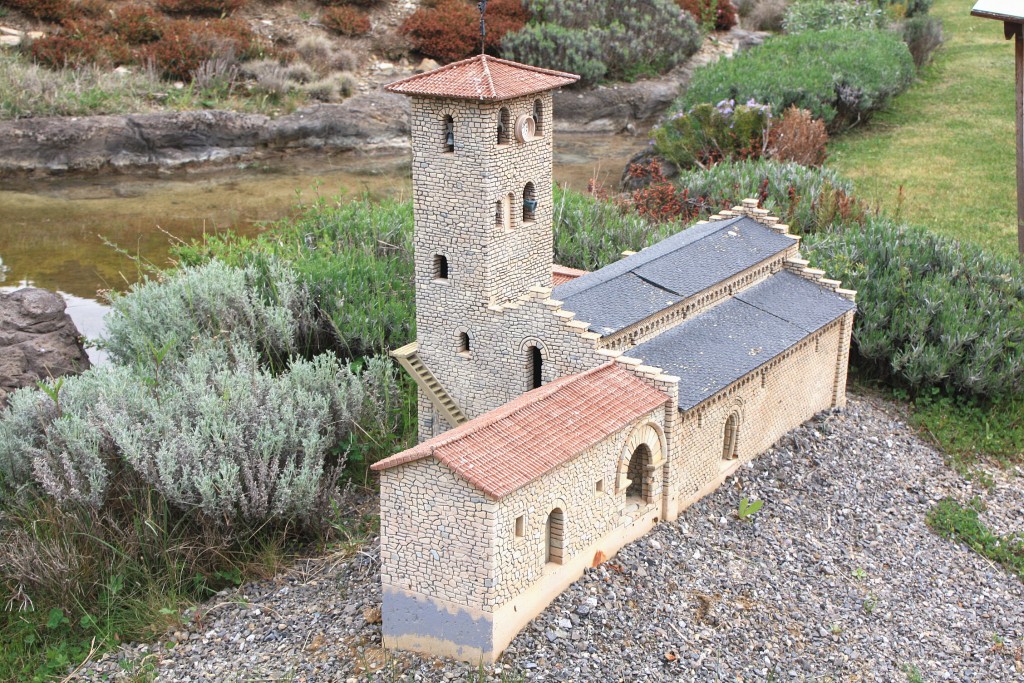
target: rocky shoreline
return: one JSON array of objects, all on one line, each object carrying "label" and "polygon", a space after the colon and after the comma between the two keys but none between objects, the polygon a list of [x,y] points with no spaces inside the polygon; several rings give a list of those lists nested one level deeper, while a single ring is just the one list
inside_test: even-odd
[{"label": "rocky shoreline", "polygon": [[[0,177],[134,172],[217,166],[303,151],[385,156],[409,151],[409,102],[378,89],[381,83],[408,75],[389,66],[387,72],[376,73],[363,87],[364,91],[341,103],[309,106],[279,117],[218,110],[70,117],[43,117],[0,121]],[[735,29],[708,42],[695,57],[662,78],[607,85],[585,90],[566,90],[555,93],[555,130],[562,133],[637,134],[645,132],[681,93],[695,68],[728,54],[762,42],[765,34]]]}]

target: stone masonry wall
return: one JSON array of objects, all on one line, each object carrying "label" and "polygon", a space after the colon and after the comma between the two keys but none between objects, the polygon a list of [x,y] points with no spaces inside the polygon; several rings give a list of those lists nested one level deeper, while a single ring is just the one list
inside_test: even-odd
[{"label": "stone masonry wall", "polygon": [[[542,578],[547,562],[546,527],[549,513],[556,508],[563,512],[564,536],[563,557],[567,560],[631,521],[639,513],[662,506],[662,467],[654,467],[649,503],[637,509],[635,498],[627,501],[625,490],[616,491],[616,483],[624,448],[638,427],[649,424],[664,428],[665,408],[661,407],[647,416],[632,422],[564,465],[502,499],[499,503],[494,530],[496,535],[494,607],[499,607],[520,594],[529,586]],[[522,517],[522,535],[518,535],[516,519]],[[602,491],[596,490],[600,481]]]},{"label": "stone masonry wall", "polygon": [[851,313],[809,337],[778,359],[744,378],[691,410],[681,414],[675,437],[683,446],[681,462],[673,467],[679,476],[673,477],[671,495],[682,500],[688,499],[718,475],[722,467],[732,464],[736,460],[722,461],[726,422],[733,413],[738,414],[737,459],[742,462],[751,460],[770,447],[782,436],[818,412],[833,407],[837,374],[837,360],[849,351],[844,338],[850,328],[842,323]]},{"label": "stone masonry wall", "polygon": [[491,602],[489,580],[494,571],[493,544],[497,505],[437,461],[430,457],[381,472],[381,572],[383,586],[416,592],[472,608],[483,608]]}]

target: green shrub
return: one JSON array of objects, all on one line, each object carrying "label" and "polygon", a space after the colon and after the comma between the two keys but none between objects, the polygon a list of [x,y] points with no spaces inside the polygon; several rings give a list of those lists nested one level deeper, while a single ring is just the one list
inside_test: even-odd
[{"label": "green shrub", "polygon": [[702,102],[716,102],[726,99],[741,101],[755,100],[772,106],[773,111],[782,111],[792,105],[811,111],[815,118],[823,119],[832,131],[864,121],[910,84],[914,73],[913,61],[907,47],[898,36],[890,32],[830,30],[774,37],[760,47],[714,63],[695,72],[690,87],[679,103],[679,109],[686,110]]},{"label": "green shrub", "polygon": [[899,26],[902,37],[912,56],[915,66],[919,69],[930,63],[933,53],[943,42],[942,23],[941,19],[928,16],[916,16],[903,20]]},{"label": "green shrub", "polygon": [[620,259],[623,250],[638,251],[674,233],[684,226],[674,223],[655,223],[612,203],[591,195],[560,188],[555,186],[553,223],[554,233],[554,262],[570,267],[592,271]]},{"label": "green shrub", "polygon": [[786,163],[761,159],[757,161],[746,161],[718,164],[709,168],[682,174],[676,182],[679,190],[692,198],[702,198],[710,213],[737,205],[745,198],[757,198],[761,206],[790,226],[790,233],[805,234],[821,231],[835,224],[859,223],[865,218],[864,210],[852,196],[852,184],[830,169],[806,167],[795,163]]},{"label": "green shrub", "polygon": [[[511,59],[540,66],[580,73],[583,82],[592,83],[602,78],[613,80],[630,80],[641,76],[659,74],[672,68],[696,52],[700,45],[700,34],[692,17],[679,9],[673,0],[644,0],[626,3],[607,0],[532,0],[528,3],[536,23],[518,32],[507,35],[502,44],[503,53]],[[601,75],[597,63],[603,63],[604,70]]]},{"label": "green shrub", "polygon": [[715,105],[704,103],[697,105],[685,113],[677,113],[652,130],[655,152],[684,169],[696,166],[704,168],[724,160],[759,158],[763,155],[767,132],[771,119],[771,113],[769,109],[752,101],[738,105],[733,100],[724,100]]},{"label": "green shrub", "polygon": [[1010,259],[992,256],[979,248],[920,229],[901,226],[886,218],[875,218],[859,228],[829,231],[811,240],[809,252],[812,261],[848,287],[858,290],[859,311],[853,332],[857,364],[867,374],[917,392],[932,386],[950,393],[986,398],[1019,394],[1024,388],[1024,267]]},{"label": "green shrub", "polygon": [[909,18],[911,17],[922,16],[928,13],[933,3],[933,0],[875,0],[876,6],[885,11],[888,15],[894,19]]},{"label": "green shrub", "polygon": [[966,506],[951,498],[942,498],[928,513],[926,519],[928,525],[941,536],[961,542],[982,556],[1001,565],[1024,580],[1024,535],[1017,534],[1001,535],[995,534],[984,525],[979,518],[979,512],[984,509],[983,503],[976,498]]},{"label": "green shrub", "polygon": [[502,46],[504,54],[511,59],[526,63],[565,71],[579,75],[581,84],[591,84],[601,81],[606,75],[608,70],[604,58],[607,32],[599,27],[577,28],[568,28],[552,23],[529,24],[519,31],[506,36]]},{"label": "green shrub", "polygon": [[861,30],[879,29],[885,26],[887,19],[885,13],[875,5],[855,0],[797,0],[788,6],[783,23],[785,33],[794,34],[809,31],[819,31],[832,29]]},{"label": "green shrub", "polygon": [[321,200],[301,208],[297,216],[279,221],[257,238],[244,238],[233,235],[209,236],[202,242],[177,250],[177,255],[184,264],[199,264],[215,258],[230,264],[266,270],[272,262],[280,261],[296,271],[310,293],[312,301],[330,325],[335,349],[340,354],[350,357],[385,353],[415,339],[412,226],[413,220],[411,203],[388,201],[377,203],[364,199],[333,204]]}]

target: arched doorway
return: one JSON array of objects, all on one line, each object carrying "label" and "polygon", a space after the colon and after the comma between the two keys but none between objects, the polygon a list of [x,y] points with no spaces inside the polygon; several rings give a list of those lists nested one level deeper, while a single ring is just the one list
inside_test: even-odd
[{"label": "arched doorway", "polygon": [[724,427],[722,459],[727,460],[737,459],[738,455],[737,448],[739,420],[738,413],[733,412],[727,419]]},{"label": "arched doorway", "polygon": [[642,443],[636,447],[629,460],[627,467],[627,478],[629,482],[626,491],[626,498],[637,498],[649,503],[652,484],[653,468],[652,463],[653,457],[649,447],[646,443]]},{"label": "arched doorway", "polygon": [[559,508],[555,508],[550,513],[546,522],[545,537],[545,543],[546,563],[552,563],[561,564],[564,557],[564,512]]}]

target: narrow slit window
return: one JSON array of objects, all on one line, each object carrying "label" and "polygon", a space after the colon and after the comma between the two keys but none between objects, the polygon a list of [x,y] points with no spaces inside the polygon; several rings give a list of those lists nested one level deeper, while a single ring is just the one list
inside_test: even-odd
[{"label": "narrow slit window", "polygon": [[443,145],[445,153],[454,153],[455,149],[454,124],[453,116],[449,115],[445,115],[443,122],[443,126],[442,135]]},{"label": "narrow slit window", "polygon": [[603,493],[604,491],[604,480],[602,479],[598,479],[595,486],[595,491],[598,493]]},{"label": "narrow slit window", "polygon": [[434,278],[445,280],[449,279],[449,267],[447,258],[443,255],[438,254],[434,256]]},{"label": "narrow slit window", "polygon": [[468,333],[463,332],[459,334],[458,341],[458,352],[462,354],[467,354],[471,351],[470,344],[470,339]]},{"label": "narrow slit window", "polygon": [[514,533],[516,538],[523,538],[525,535],[525,515],[521,515],[515,518]]},{"label": "narrow slit window", "polygon": [[529,388],[534,389],[541,387],[543,383],[543,358],[541,350],[538,346],[532,346],[529,350],[529,357],[528,368],[530,385]]},{"label": "narrow slit window", "polygon": [[564,538],[564,516],[563,512],[560,508],[556,508],[549,514],[546,526],[545,542],[546,548],[546,561],[549,563],[562,564],[565,555]]},{"label": "narrow slit window", "polygon": [[504,208],[502,199],[495,202],[495,225],[500,226],[504,225]]},{"label": "narrow slit window", "polygon": [[543,102],[539,99],[534,101],[533,110],[533,117],[535,121],[535,137],[540,137],[543,133]]},{"label": "narrow slit window", "polygon": [[534,222],[536,219],[536,212],[538,204],[534,183],[530,182],[526,184],[523,193],[523,222],[526,223]]},{"label": "narrow slit window", "polygon": [[504,145],[510,144],[512,131],[511,124],[510,113],[507,108],[503,107],[499,110],[497,126],[497,145]]}]

